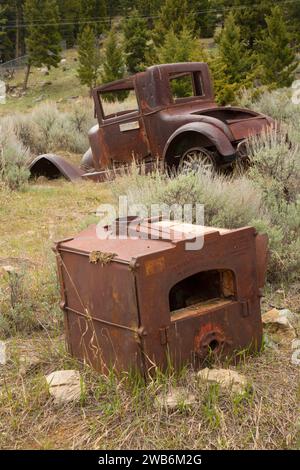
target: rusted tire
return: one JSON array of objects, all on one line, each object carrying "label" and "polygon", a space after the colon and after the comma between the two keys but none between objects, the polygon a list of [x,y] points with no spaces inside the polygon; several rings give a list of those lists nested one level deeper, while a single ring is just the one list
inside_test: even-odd
[{"label": "rusted tire", "polygon": [[211,174],[215,172],[216,168],[216,161],[213,153],[210,151],[202,147],[193,147],[188,149],[183,153],[177,170],[181,173],[195,173],[199,172],[207,174]]}]

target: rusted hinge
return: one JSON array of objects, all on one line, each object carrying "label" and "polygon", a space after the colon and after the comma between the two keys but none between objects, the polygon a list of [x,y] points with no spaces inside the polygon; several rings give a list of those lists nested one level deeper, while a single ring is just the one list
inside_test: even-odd
[{"label": "rusted hinge", "polygon": [[246,301],[241,301],[242,309],[242,316],[244,317],[248,317],[250,314],[250,304],[249,300],[244,300]]},{"label": "rusted hinge", "polygon": [[169,327],[164,327],[166,328],[161,328],[159,329],[160,335],[160,339],[161,345],[165,345],[168,344],[169,340]]}]

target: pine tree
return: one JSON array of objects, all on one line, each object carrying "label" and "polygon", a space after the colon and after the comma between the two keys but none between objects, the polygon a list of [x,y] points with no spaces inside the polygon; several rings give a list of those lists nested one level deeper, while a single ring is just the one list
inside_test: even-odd
[{"label": "pine tree", "polygon": [[[193,32],[186,28],[184,28],[177,36],[173,30],[172,30],[166,34],[164,43],[161,47],[157,49],[157,55],[159,63],[187,62],[192,61],[207,61],[207,56],[200,42],[200,40],[194,37]],[[191,92],[191,82],[188,76],[179,80],[172,82],[172,92],[174,96],[181,97],[190,96]]]},{"label": "pine tree", "polygon": [[5,44],[7,40],[7,33],[5,28],[7,21],[5,14],[6,10],[5,6],[1,6],[0,4],[0,64],[3,60],[4,63]]},{"label": "pine tree", "polygon": [[7,1],[8,2],[3,2],[0,6],[0,63],[5,62],[14,58],[14,50],[12,38],[13,39],[11,32],[11,29],[7,29],[7,24],[14,19],[12,14],[13,12],[11,3]]},{"label": "pine tree", "polygon": [[153,33],[153,39],[156,46],[162,45],[168,32],[172,29],[178,36],[184,28],[193,32],[195,28],[195,21],[193,12],[189,4],[188,0],[166,0],[161,9],[159,13],[159,18],[155,24],[155,27]]},{"label": "pine tree", "polygon": [[128,19],[124,21],[123,25],[124,39],[124,51],[126,55],[126,63],[129,73],[135,73],[143,69],[146,61],[146,57],[148,48],[148,44],[147,44],[149,37],[146,20],[140,17],[138,11],[134,10],[131,15]]},{"label": "pine tree", "polygon": [[80,12],[81,0],[58,0],[59,13],[60,17],[61,23],[63,23],[60,27],[60,33],[62,37],[66,40],[67,47],[71,47],[75,44],[80,24],[79,23],[81,20],[80,16]]},{"label": "pine tree", "polygon": [[263,38],[257,44],[260,52],[259,57],[263,71],[262,77],[263,83],[273,87],[287,87],[291,85],[295,77],[295,72],[297,65],[295,50],[291,46],[291,36],[288,31],[287,26],[284,20],[282,11],[280,7],[276,6],[271,10],[271,15],[266,18],[267,29],[264,33]]},{"label": "pine tree", "polygon": [[81,30],[88,24],[94,28],[95,32],[98,36],[104,32],[107,27],[107,9],[106,0],[81,0],[80,12]]},{"label": "pine tree", "polygon": [[233,6],[232,12],[234,12],[235,23],[240,29],[240,35],[246,43],[249,48],[253,50],[255,47],[256,40],[261,36],[262,32],[266,27],[265,17],[270,13],[274,1],[270,0],[218,0],[221,6],[225,7],[224,16],[225,18],[229,9]]},{"label": "pine tree", "polygon": [[31,66],[47,66],[49,70],[52,67],[57,67],[61,58],[60,55],[61,48],[60,44],[61,38],[58,27],[59,14],[56,0],[26,0],[25,5],[25,18],[28,25],[26,35],[26,43],[28,58],[28,64],[24,84],[24,89],[27,89],[28,80]]},{"label": "pine tree", "polygon": [[101,63],[99,50],[96,44],[96,39],[95,34],[93,28],[88,24],[82,31],[79,37],[78,46],[79,66],[77,71],[78,77],[81,83],[88,86],[91,94],[92,88],[96,85],[99,74],[100,65]]},{"label": "pine tree", "polygon": [[218,102],[224,104],[234,100],[236,94],[241,88],[250,86],[254,77],[254,73],[252,69],[254,61],[254,56],[248,52],[246,42],[242,40],[239,26],[235,22],[234,13],[230,13],[226,19],[224,27],[218,41],[218,51],[216,56],[209,62],[213,73],[216,93]]},{"label": "pine tree", "polygon": [[[103,70],[101,74],[102,83],[106,83],[123,78],[125,73],[125,69],[123,57],[123,53],[122,49],[118,43],[116,33],[114,29],[112,29],[108,36],[105,44],[105,48],[103,60]],[[109,102],[114,102],[116,99],[115,95],[111,94],[106,94],[102,97]],[[124,94],[119,93],[118,99],[121,100],[127,98],[127,92],[122,93]]]},{"label": "pine tree", "polygon": [[135,4],[138,11],[141,16],[155,16],[160,9],[163,2],[162,0],[136,0]]},{"label": "pine tree", "polygon": [[190,5],[193,9],[195,21],[196,31],[201,37],[208,38],[213,36],[218,20],[218,14],[216,0],[190,0]]}]

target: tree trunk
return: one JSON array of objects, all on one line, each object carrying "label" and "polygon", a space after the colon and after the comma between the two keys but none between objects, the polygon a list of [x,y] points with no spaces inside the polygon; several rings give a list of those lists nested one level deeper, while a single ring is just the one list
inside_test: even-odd
[{"label": "tree trunk", "polygon": [[29,62],[27,65],[25,77],[23,87],[24,92],[27,89],[29,77],[31,66],[31,65]]}]

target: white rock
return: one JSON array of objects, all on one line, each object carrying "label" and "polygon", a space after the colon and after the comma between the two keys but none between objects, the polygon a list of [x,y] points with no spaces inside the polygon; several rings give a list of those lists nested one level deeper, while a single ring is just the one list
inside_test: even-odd
[{"label": "white rock", "polygon": [[300,349],[295,349],[292,355],[291,359],[291,363],[294,365],[300,366]]},{"label": "white rock", "polygon": [[292,342],[291,346],[293,350],[296,349],[300,349],[300,339],[294,339]]},{"label": "white rock", "polygon": [[5,365],[7,361],[6,347],[6,343],[4,341],[0,341],[0,365]]},{"label": "white rock", "polygon": [[66,64],[67,61],[64,57],[62,60],[61,58],[60,64]]},{"label": "white rock", "polygon": [[228,369],[213,369],[205,368],[197,373],[197,375],[201,380],[206,381],[210,383],[215,383],[219,384],[222,388],[231,390],[236,393],[243,393],[249,384],[247,378],[243,375],[235,371]]},{"label": "white rock", "polygon": [[56,403],[67,403],[73,401],[79,401],[81,394],[81,390],[80,375],[78,371],[74,370],[63,370],[59,371],[56,371],[50,374],[45,378],[49,386],[49,391],[50,395],[54,397]]},{"label": "white rock", "polygon": [[174,387],[166,394],[162,393],[156,397],[156,407],[164,407],[170,409],[175,409],[192,405],[196,403],[196,398],[194,394],[188,392],[188,390],[184,387]]},{"label": "white rock", "polygon": [[274,308],[269,311],[263,314],[262,317],[262,321],[264,325],[277,325],[277,326],[289,329],[293,329],[293,327],[291,323],[295,317],[288,309],[278,310]]}]

